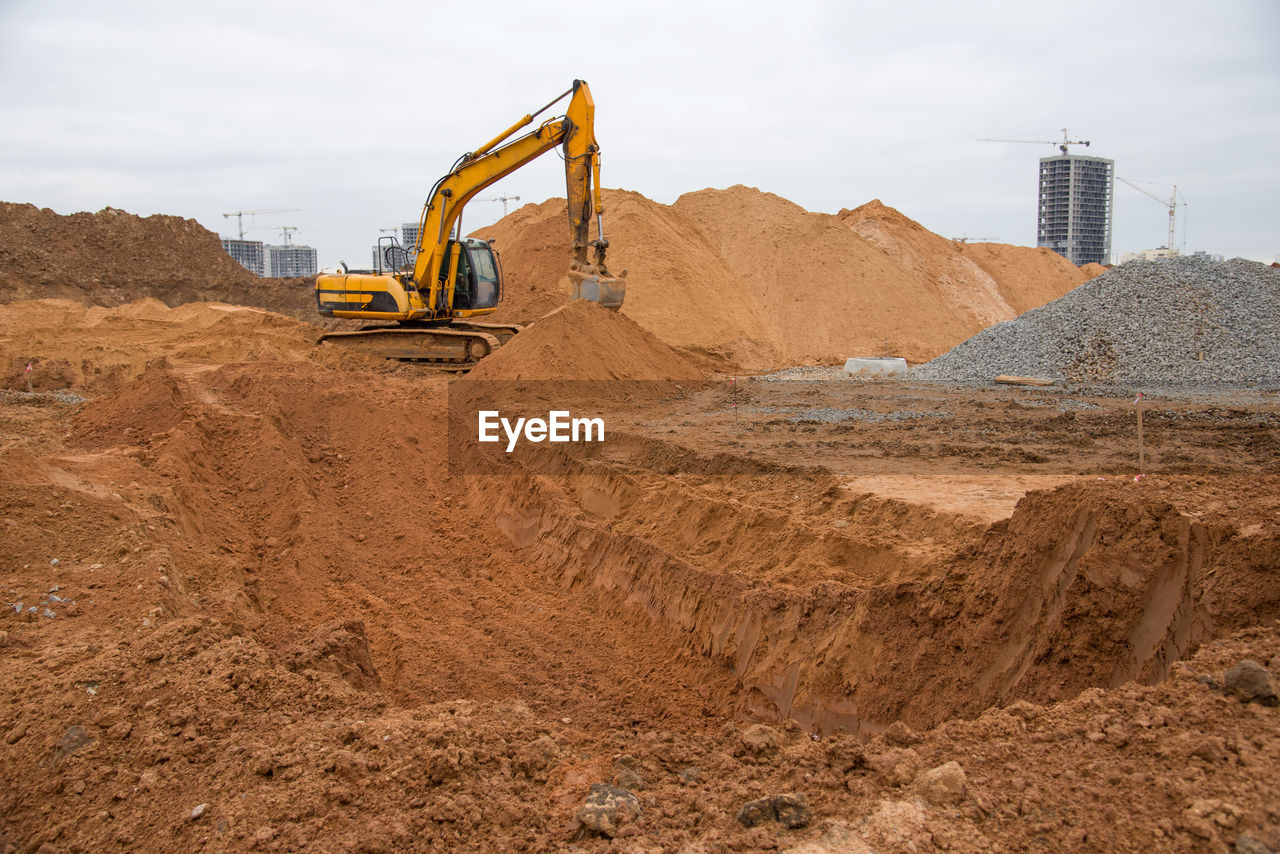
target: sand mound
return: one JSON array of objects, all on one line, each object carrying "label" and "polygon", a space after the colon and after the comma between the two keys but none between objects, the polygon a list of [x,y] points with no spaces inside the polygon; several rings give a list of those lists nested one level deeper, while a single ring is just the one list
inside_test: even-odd
[{"label": "sand mound", "polygon": [[[769,332],[752,301],[744,298],[745,285],[695,223],[672,208],[651,201],[636,192],[605,190],[606,234],[610,241],[609,266],[614,273],[627,272],[627,296],[622,312],[668,344],[729,357],[737,363],[763,368],[775,364],[779,358]],[[527,205],[479,234],[496,240],[506,279],[505,301],[493,319],[526,323],[568,302],[569,285],[565,276],[569,254],[564,199],[552,199],[539,205]]]},{"label": "sand mound", "polygon": [[[988,312],[975,316],[956,286],[947,291],[929,264],[903,265],[902,260],[851,228],[841,217],[811,213],[779,197],[740,185],[724,190],[705,190],[680,196],[674,206],[699,225],[747,286],[747,296],[767,320],[772,337],[787,363],[832,362],[851,355],[899,354],[913,361],[925,358],[944,342],[966,335],[965,330],[982,328]],[[897,219],[928,236],[925,230],[893,211]]]},{"label": "sand mound", "polygon": [[28,378],[36,391],[69,388],[99,392],[112,391],[141,374],[149,362],[162,357],[178,363],[216,364],[260,358],[290,360],[342,358],[315,348],[316,330],[301,322],[257,308],[209,303],[190,303],[171,309],[152,298],[116,307],[89,306],[66,299],[44,299],[0,305],[0,386],[25,391]]},{"label": "sand mound", "polygon": [[1036,248],[993,243],[956,243],[964,259],[976,265],[994,281],[1001,297],[1014,312],[1019,314],[1058,298],[1074,287],[1105,270],[1100,264],[1088,265],[1098,268],[1096,272],[1084,267],[1077,268],[1060,255],[1047,248]]},{"label": "sand mound", "polygon": [[1017,314],[1004,298],[992,277],[957,251],[955,242],[939,236],[876,199],[853,210],[842,210],[837,216],[842,223],[882,251],[901,270],[914,280],[932,284],[930,296],[950,314],[966,325],[978,323],[981,328]]},{"label": "sand mound", "polygon": [[707,373],[697,357],[672,348],[623,314],[606,310],[589,301],[577,300],[548,314],[484,360],[467,375],[470,379],[493,380],[613,379],[699,379]]},{"label": "sand mound", "polygon": [[171,307],[185,302],[220,302],[261,307],[303,319],[316,317],[310,279],[261,279],[244,269],[223,251],[219,237],[193,220],[163,215],[141,217],[108,207],[96,213],[83,212],[65,216],[27,204],[0,202],[0,293],[0,301],[57,298],[113,307],[149,296]]},{"label": "sand mound", "polygon": [[[1054,298],[1083,282],[1088,276],[1049,251],[989,244],[969,249],[938,236],[878,201],[835,216],[810,212],[778,196],[742,186],[686,194],[667,207],[630,191],[605,191],[611,267],[627,271],[628,296],[622,312],[669,344],[725,356],[747,369],[810,362],[834,362],[855,354],[893,353],[918,362],[934,357],[985,327]],[[497,240],[507,277],[506,302],[497,317],[526,323],[567,300],[567,284],[563,279],[568,251],[563,200],[554,199],[540,205],[528,205],[481,233]]]}]

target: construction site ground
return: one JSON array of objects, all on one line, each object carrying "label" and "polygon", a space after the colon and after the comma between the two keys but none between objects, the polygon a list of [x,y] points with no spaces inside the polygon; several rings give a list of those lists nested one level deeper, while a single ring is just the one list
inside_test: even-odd
[{"label": "construction site ground", "polygon": [[[582,851],[587,852],[1280,851],[1280,716],[1274,679],[1280,672],[1280,398],[1261,384],[1135,389],[846,380],[843,357],[890,352],[921,363],[1079,288],[1102,271],[1077,269],[1046,249],[951,242],[879,202],[822,215],[746,186],[688,193],[668,207],[623,190],[609,192],[613,272],[630,269],[622,313],[566,298],[563,200],[525,206],[491,228],[507,271],[501,319],[531,324],[463,376],[318,345],[308,281],[259,281],[233,265],[213,234],[189,220],[106,210],[72,216],[0,202],[0,851]],[[1274,375],[1273,271],[1228,265],[1250,323],[1209,312],[1216,267],[1155,306],[1103,300],[1096,320],[1150,319],[1146,364],[1194,378],[1224,363]],[[605,421],[604,443],[477,443],[478,410],[525,417],[560,410]],[[1059,341],[1067,355],[1088,349],[1079,381],[1116,380],[1128,350]],[[1127,291],[1100,275],[1090,293]],[[1050,345],[1070,323],[1041,324]],[[964,369],[985,372],[983,350]]]},{"label": "construction site ground", "polygon": [[[3,844],[18,850],[805,850],[1223,850],[1241,838],[1279,845],[1274,779],[1280,760],[1277,708],[1225,692],[1223,673],[1243,659],[1280,664],[1280,601],[1273,581],[1278,503],[1276,401],[1152,401],[1147,409],[1149,472],[1137,481],[1132,401],[1051,390],[733,379],[650,385],[605,408],[612,438],[598,454],[546,458],[499,475],[450,472],[446,445],[450,378],[410,366],[377,370],[298,353],[237,361],[154,358],[110,379],[111,393],[11,390],[0,404],[3,479],[0,753]],[[635,798],[603,819],[582,808],[594,783],[612,783]],[[240,332],[249,349],[279,346],[281,322],[262,314],[262,341]],[[749,802],[778,797],[760,825],[738,817]]]}]

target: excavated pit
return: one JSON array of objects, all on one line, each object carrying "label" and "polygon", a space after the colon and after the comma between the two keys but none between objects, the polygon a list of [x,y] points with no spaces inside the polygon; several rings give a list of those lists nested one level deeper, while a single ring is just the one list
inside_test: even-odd
[{"label": "excavated pit", "polygon": [[1158,681],[1213,628],[1204,589],[1223,536],[1160,500],[1118,495],[1115,486],[1078,484],[1027,495],[1008,519],[988,524],[974,517],[846,490],[835,477],[780,470],[756,477],[664,476],[626,463],[627,451],[652,460],[652,440],[627,436],[614,441],[610,461],[565,461],[566,475],[516,474],[473,477],[468,498],[474,509],[488,508],[503,532],[567,590],[590,589],[618,610],[637,609],[694,651],[731,669],[741,688],[733,707],[739,715],[774,721],[790,718],[817,732],[877,732],[899,719],[920,730],[1020,699],[1044,703],[1068,698],[1087,687]]},{"label": "excavated pit", "polygon": [[[275,646],[302,643],[335,622],[362,621],[381,686],[408,705],[467,687],[477,696],[524,695],[548,707],[576,703],[589,720],[594,699],[556,681],[554,658],[587,628],[602,653],[588,670],[664,648],[683,671],[675,686],[651,686],[644,701],[679,716],[694,692],[701,708],[767,722],[793,719],[814,732],[875,733],[899,719],[920,730],[1020,699],[1044,703],[1066,699],[1089,687],[1162,680],[1172,665],[1232,618],[1211,614],[1205,590],[1229,570],[1218,559],[1243,552],[1240,532],[1208,525],[1155,496],[1109,481],[1077,480],[1024,495],[1007,518],[949,509],[942,480],[927,503],[861,491],[857,481],[814,466],[799,469],[722,454],[709,456],[644,431],[611,433],[607,451],[588,457],[546,448],[500,475],[449,474],[444,465],[444,383],[427,379],[368,378],[304,364],[260,363],[209,370],[153,365],[117,395],[85,403],[70,424],[77,451],[43,463],[44,481],[100,494],[124,480],[137,495],[121,499],[141,521],[161,520],[149,566],[196,560],[205,574],[171,582],[164,607],[177,617],[213,608]],[[549,622],[502,598],[535,596]],[[541,638],[513,651],[511,632]],[[545,675],[519,688],[529,662]]]}]

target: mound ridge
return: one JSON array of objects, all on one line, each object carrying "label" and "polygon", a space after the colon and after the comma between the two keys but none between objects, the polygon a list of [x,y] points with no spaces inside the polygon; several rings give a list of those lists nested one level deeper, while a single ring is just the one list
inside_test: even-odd
[{"label": "mound ridge", "polygon": [[246,361],[254,359],[339,361],[353,357],[323,352],[315,346],[315,329],[299,321],[259,308],[212,303],[187,303],[170,309],[156,299],[148,298],[114,307],[90,306],[67,299],[24,300],[0,306],[0,387],[17,390],[25,389],[28,379],[36,390],[67,388],[96,393],[117,391],[123,384],[142,374],[153,360],[162,357],[176,363],[203,364]]}]

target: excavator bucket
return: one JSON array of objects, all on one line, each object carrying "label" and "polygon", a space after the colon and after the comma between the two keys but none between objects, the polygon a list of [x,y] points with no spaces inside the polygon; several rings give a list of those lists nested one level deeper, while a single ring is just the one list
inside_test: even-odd
[{"label": "excavator bucket", "polygon": [[586,299],[597,303],[604,308],[616,311],[620,309],[624,301],[626,292],[625,275],[618,277],[570,272],[571,299]]}]

